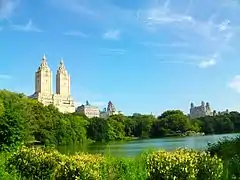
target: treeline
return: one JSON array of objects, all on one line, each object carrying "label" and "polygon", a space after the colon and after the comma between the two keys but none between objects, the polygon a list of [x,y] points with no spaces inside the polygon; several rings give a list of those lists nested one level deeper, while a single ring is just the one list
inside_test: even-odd
[{"label": "treeline", "polygon": [[0,151],[3,150],[9,149],[21,143],[32,142],[36,141],[46,145],[63,145],[68,144],[81,143],[87,140],[101,141],[103,142],[126,139],[130,137],[145,138],[154,138],[168,136],[181,135],[189,131],[199,132],[203,132],[206,134],[223,133],[240,132],[240,113],[236,112],[230,112],[229,114],[219,115],[212,117],[205,117],[192,120],[182,112],[178,110],[170,110],[165,112],[160,116],[156,118],[151,115],[144,115],[138,114],[133,116],[115,115],[108,118],[109,119],[95,118],[89,119],[85,116],[73,113],[74,114],[65,114],[61,113],[52,105],[45,107],[40,103],[35,100],[29,99],[23,94],[18,94],[4,90],[0,90]]}]

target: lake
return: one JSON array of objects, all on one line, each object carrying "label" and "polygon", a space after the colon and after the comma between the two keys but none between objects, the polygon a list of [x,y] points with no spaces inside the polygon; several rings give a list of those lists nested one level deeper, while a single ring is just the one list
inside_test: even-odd
[{"label": "lake", "polygon": [[65,154],[72,154],[76,152],[84,152],[95,153],[110,154],[114,156],[134,156],[140,154],[142,151],[153,148],[162,149],[169,150],[167,151],[173,150],[177,148],[183,147],[190,148],[197,150],[202,150],[206,148],[208,144],[208,142],[213,143],[217,142],[220,139],[226,137],[235,137],[240,134],[223,134],[219,135],[212,135],[200,136],[178,137],[170,137],[154,139],[148,139],[138,140],[119,142],[112,142],[108,144],[95,144],[97,143],[90,144],[80,145],[60,146],[56,148],[62,153]]}]

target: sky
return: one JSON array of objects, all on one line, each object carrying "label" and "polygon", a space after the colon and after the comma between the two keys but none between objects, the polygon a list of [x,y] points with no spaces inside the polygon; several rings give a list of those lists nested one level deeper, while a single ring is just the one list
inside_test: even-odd
[{"label": "sky", "polygon": [[209,102],[212,108],[218,111],[228,110],[240,110],[240,18],[240,2],[236,0],[139,0],[132,1],[126,0],[31,0],[0,0],[0,88],[23,93],[30,95],[34,93],[34,76],[44,54],[53,73],[54,83],[57,69],[61,58],[63,58],[66,67],[71,76],[71,93],[77,104],[85,103],[86,99],[91,104],[104,108],[110,99],[117,109],[126,114],[140,113],[157,115],[168,109],[179,109],[188,114],[191,102],[198,106],[202,101]]}]

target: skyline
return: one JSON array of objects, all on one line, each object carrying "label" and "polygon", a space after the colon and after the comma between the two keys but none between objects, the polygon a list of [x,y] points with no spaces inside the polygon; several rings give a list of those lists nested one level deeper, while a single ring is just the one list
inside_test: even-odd
[{"label": "skyline", "polygon": [[236,49],[239,45],[240,25],[240,3],[235,0],[214,0],[210,2],[206,0],[184,0],[180,2],[176,0],[139,0],[133,4],[128,1],[121,1],[108,0],[104,1],[96,0],[91,1],[83,0],[44,0],[40,2],[33,2],[29,0],[0,0],[0,48],[0,79],[0,88],[24,93],[28,96],[34,92],[34,74],[41,62],[41,58],[45,53],[51,70],[54,74],[62,57],[67,69],[71,76],[71,92],[74,99],[79,105],[87,100],[92,104],[104,108],[109,100],[113,102],[117,109],[126,114],[138,113],[152,113],[157,115],[168,109],[179,109],[189,114],[190,102],[199,105],[202,100],[210,102],[212,108],[218,110],[240,110],[240,68],[239,53]]}]

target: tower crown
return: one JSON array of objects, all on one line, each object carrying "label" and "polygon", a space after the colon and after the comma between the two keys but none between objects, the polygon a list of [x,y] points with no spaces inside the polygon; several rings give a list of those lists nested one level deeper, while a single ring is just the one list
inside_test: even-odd
[{"label": "tower crown", "polygon": [[67,71],[65,66],[64,63],[63,59],[61,59],[60,62],[57,72],[60,73],[66,73],[67,75]]},{"label": "tower crown", "polygon": [[61,59],[60,62],[59,66],[57,70],[56,81],[56,94],[60,94],[64,96],[69,96],[70,94],[70,76],[67,71],[63,61],[63,59]]},{"label": "tower crown", "polygon": [[111,101],[109,101],[108,104],[107,111],[110,112],[115,112],[116,110],[116,109]]},{"label": "tower crown", "polygon": [[38,69],[39,71],[44,70],[50,70],[49,65],[48,67],[47,59],[45,55],[45,53],[42,58],[42,61]]}]

